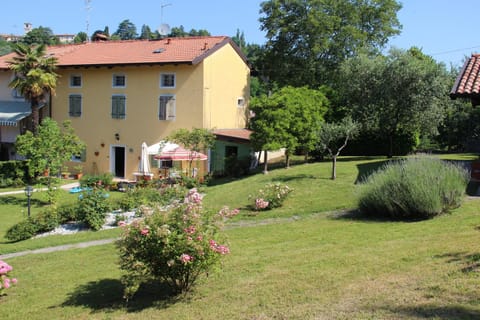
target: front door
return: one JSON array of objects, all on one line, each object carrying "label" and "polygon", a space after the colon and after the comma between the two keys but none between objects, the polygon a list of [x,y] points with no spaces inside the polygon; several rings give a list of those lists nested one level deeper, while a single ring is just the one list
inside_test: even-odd
[{"label": "front door", "polygon": [[112,149],[112,163],[111,161],[112,168],[111,172],[112,171],[115,177],[120,178],[125,178],[125,147],[121,146],[113,146]]}]

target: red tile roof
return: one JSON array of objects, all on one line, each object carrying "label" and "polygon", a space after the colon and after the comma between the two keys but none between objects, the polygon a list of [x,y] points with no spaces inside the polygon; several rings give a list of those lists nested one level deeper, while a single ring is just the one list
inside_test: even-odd
[{"label": "red tile roof", "polygon": [[214,131],[213,129],[213,134],[223,137],[243,140],[250,141],[250,136],[252,132],[251,130],[245,129],[215,129]]},{"label": "red tile roof", "polygon": [[[209,36],[203,37],[167,38],[159,40],[101,41],[78,44],[56,46],[48,47],[47,52],[58,58],[58,67],[85,66],[102,66],[125,65],[150,64],[163,64],[178,63],[197,64],[217,50],[227,44],[231,44],[241,57],[246,61],[245,57],[229,37],[223,36]],[[16,53],[11,53],[0,57],[0,69],[7,69],[9,61]]]},{"label": "red tile roof", "polygon": [[470,59],[466,61],[451,90],[450,95],[451,98],[454,99],[458,97],[464,97],[473,99],[472,102],[480,97],[480,54],[473,54]]}]

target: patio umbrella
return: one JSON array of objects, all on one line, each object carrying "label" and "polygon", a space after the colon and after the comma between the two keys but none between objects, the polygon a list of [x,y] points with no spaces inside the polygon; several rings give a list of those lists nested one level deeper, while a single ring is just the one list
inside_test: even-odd
[{"label": "patio umbrella", "polygon": [[207,160],[208,158],[205,154],[198,152],[190,150],[185,149],[179,146],[171,150],[165,150],[160,152],[160,154],[154,156],[155,159],[164,160],[180,161],[187,160],[185,161],[198,160]]},{"label": "patio umbrella", "polygon": [[148,154],[151,155],[157,155],[162,152],[172,150],[178,147],[179,145],[177,144],[165,141],[161,141],[149,146],[148,147]]},{"label": "patio umbrella", "polygon": [[152,175],[152,174],[150,170],[150,166],[148,152],[148,148],[146,143],[144,141],[141,146],[141,157],[139,165],[139,169],[138,172],[143,175]]}]

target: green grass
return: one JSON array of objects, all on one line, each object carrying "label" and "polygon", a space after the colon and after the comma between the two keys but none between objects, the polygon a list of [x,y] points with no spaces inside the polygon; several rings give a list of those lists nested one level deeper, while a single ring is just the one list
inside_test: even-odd
[{"label": "green grass", "polygon": [[[144,286],[128,306],[123,303],[117,254],[114,244],[45,254],[31,255],[8,259],[19,282],[0,302],[1,319],[476,319],[480,318],[480,250],[478,244],[480,224],[480,198],[469,197],[459,209],[431,220],[410,223],[367,220],[346,209],[355,207],[355,182],[382,165],[383,159],[348,159],[338,162],[338,180],[330,181],[330,162],[318,163],[273,170],[267,175],[257,175],[207,188],[206,205],[212,208],[224,205],[243,208],[248,205],[248,195],[269,181],[281,181],[296,189],[286,200],[284,207],[250,216],[247,211],[235,223],[244,227],[229,226],[226,230],[232,254],[226,256],[222,268],[201,279],[192,293],[182,299],[166,298],[158,286]],[[29,246],[45,246],[69,241],[90,240],[94,237],[111,237],[115,234],[91,232],[70,236],[29,240]],[[262,225],[260,220],[273,217],[281,218]],[[0,250],[11,249],[13,244],[1,243]],[[7,215],[0,206],[0,217]]]},{"label": "green grass", "polygon": [[479,199],[467,201],[461,209],[433,220],[412,223],[378,222],[358,219],[351,215],[317,214],[294,221],[252,227],[236,228],[227,230],[232,252],[224,261],[221,271],[214,272],[200,281],[193,292],[183,299],[164,298],[160,287],[151,286],[141,289],[138,296],[127,307],[121,302],[122,291],[115,247],[110,245],[8,259],[20,282],[0,303],[0,311],[3,319],[266,319],[473,319],[480,317],[479,287],[480,253],[478,247]]}]

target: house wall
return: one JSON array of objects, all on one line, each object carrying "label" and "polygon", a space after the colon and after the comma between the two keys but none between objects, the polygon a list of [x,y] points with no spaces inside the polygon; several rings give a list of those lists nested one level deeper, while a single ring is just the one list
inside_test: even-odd
[{"label": "house wall", "polygon": [[[126,163],[125,178],[133,179],[133,173],[137,170],[141,151],[141,143],[145,142],[150,145],[162,140],[174,130],[181,128],[201,127],[203,123],[202,118],[202,92],[203,70],[199,67],[185,65],[169,66],[146,66],[102,68],[65,69],[59,70],[60,77],[53,103],[53,109],[52,116],[56,121],[71,120],[76,133],[87,145],[86,156],[84,166],[87,173],[112,172],[113,147],[124,147],[126,151]],[[160,94],[174,94],[176,101],[176,116],[174,120],[158,120],[159,98]],[[117,94],[122,94],[126,96],[126,119],[112,119],[111,112],[111,96]],[[69,117],[69,94],[82,94],[82,113],[80,117]],[[176,73],[176,88],[168,89],[160,88],[160,73]],[[112,88],[112,74],[124,74],[126,78],[126,88]],[[71,74],[82,75],[82,88],[70,88],[69,81]],[[118,132],[119,140],[114,136]]]},{"label": "house wall", "polygon": [[9,71],[0,71],[0,100],[3,101],[10,101],[17,100],[13,97],[12,93],[12,89],[8,86],[10,82],[12,79],[12,73]]},{"label": "house wall", "polygon": [[[204,60],[205,70],[205,94],[204,127],[209,128],[245,128],[246,122],[245,114],[246,108],[250,94],[249,84],[250,74],[250,69],[232,47],[228,45],[223,47],[213,54]],[[239,107],[237,103],[239,98],[244,98],[244,106]]]}]

